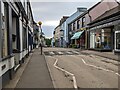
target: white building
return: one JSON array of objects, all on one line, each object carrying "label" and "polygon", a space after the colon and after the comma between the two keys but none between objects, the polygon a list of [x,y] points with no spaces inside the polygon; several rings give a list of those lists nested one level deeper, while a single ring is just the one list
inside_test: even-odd
[{"label": "white building", "polygon": [[14,75],[15,72],[20,65],[24,62],[24,58],[28,56],[30,51],[32,50],[32,40],[33,24],[33,20],[32,13],[30,5],[30,3],[25,1],[26,2],[18,2],[8,1],[4,2],[1,0],[0,3],[0,37],[0,68],[3,68],[1,69],[0,70],[0,80],[2,84],[2,86],[5,86]]}]

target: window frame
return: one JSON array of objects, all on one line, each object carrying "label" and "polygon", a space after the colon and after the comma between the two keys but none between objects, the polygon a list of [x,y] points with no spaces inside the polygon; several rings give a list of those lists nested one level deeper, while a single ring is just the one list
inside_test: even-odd
[{"label": "window frame", "polygon": [[86,18],[84,17],[82,17],[82,27],[86,26],[85,25]]},{"label": "window frame", "polygon": [[116,34],[119,33],[120,33],[120,31],[115,31],[115,46],[114,44],[115,51],[120,51],[118,48],[117,50],[116,44],[117,46],[116,39]]}]

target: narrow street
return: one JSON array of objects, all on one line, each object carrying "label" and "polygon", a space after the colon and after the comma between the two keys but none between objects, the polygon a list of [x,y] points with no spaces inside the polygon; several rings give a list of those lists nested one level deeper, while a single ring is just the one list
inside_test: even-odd
[{"label": "narrow street", "polygon": [[52,0],[0,0],[0,90],[13,89],[20,89],[57,90],[81,90],[85,89],[90,90],[120,90],[120,0],[58,0],[56,1]]},{"label": "narrow street", "polygon": [[118,79],[120,75],[119,73],[118,75],[118,66],[120,63],[116,62],[118,61],[108,59],[103,57],[97,56],[90,54],[92,55],[82,54],[78,52],[80,51],[73,49],[55,48],[45,48],[44,51],[47,62],[50,69],[51,74],[54,81],[55,87],[58,88],[69,88],[73,87],[73,81],[70,75],[66,75],[66,73],[59,70],[54,67],[54,62],[55,64],[56,59],[58,59],[57,66],[69,72],[70,72],[75,75],[77,84],[78,89],[79,88],[118,88]]}]

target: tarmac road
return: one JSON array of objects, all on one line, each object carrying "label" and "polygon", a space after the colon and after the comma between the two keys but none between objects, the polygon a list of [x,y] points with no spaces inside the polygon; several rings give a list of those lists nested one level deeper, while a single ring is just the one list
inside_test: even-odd
[{"label": "tarmac road", "polygon": [[[60,48],[45,48],[44,51],[47,52],[46,57],[47,62],[50,69],[51,75],[53,76],[54,82],[56,85],[56,89],[58,85],[58,88],[64,88],[66,87],[64,85],[60,85],[60,83],[64,83],[64,84],[69,86],[65,88],[68,88],[73,87],[73,85],[71,82],[71,78],[64,79],[65,77],[65,75],[61,74],[60,75],[61,71],[56,69],[53,65],[55,61],[55,58],[58,59],[57,66],[59,66],[61,68],[74,74],[76,78],[77,86],[80,88],[118,88],[118,80],[120,76],[120,74],[118,72],[118,67],[120,63],[119,63],[116,61],[105,58],[99,56],[91,55],[84,55],[80,53],[79,54],[75,54],[75,52],[79,52],[76,50]],[[61,79],[59,80],[56,78],[61,77]],[[71,52],[71,55],[70,53],[66,54],[67,52]],[[70,86],[71,84],[72,86]]]}]

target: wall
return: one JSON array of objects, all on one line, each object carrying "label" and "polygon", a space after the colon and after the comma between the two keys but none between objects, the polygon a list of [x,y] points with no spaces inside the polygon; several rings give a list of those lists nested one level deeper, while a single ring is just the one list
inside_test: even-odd
[{"label": "wall", "polygon": [[[1,42],[1,29],[2,31],[1,22],[1,13],[0,16],[0,44]],[[0,90],[2,89],[2,78],[0,78]],[[2,58],[1,57],[1,43],[0,46],[0,63]],[[1,0],[0,1],[0,14],[1,12]],[[1,68],[1,67],[0,66],[0,68]]]}]

